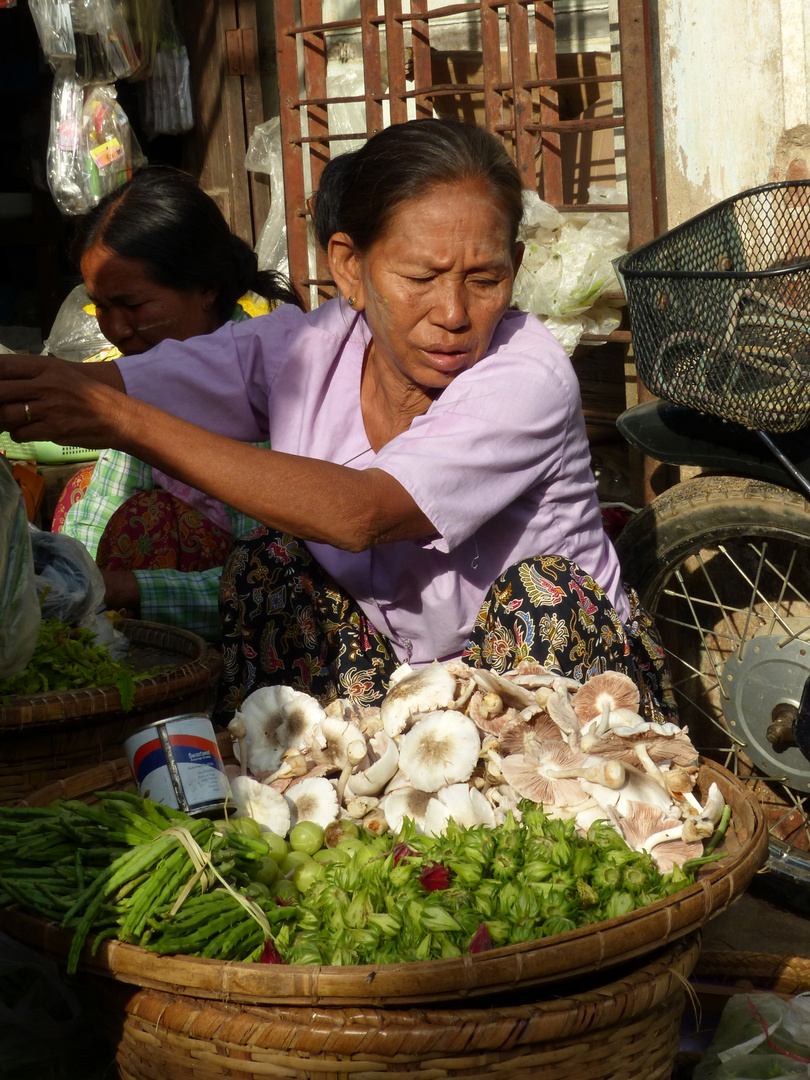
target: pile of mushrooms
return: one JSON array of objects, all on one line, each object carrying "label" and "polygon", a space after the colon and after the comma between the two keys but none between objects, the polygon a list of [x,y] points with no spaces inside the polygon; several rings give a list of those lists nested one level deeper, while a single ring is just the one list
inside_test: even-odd
[{"label": "pile of mushrooms", "polygon": [[229,726],[239,767],[230,767],[231,794],[238,813],[248,814],[283,837],[300,820],[313,820],[324,826],[339,818],[349,818],[373,832],[398,831],[407,816],[423,834],[440,835],[451,818],[461,826],[498,826],[525,798],[541,805],[550,817],[573,818],[583,834],[596,819],[609,820],[633,849],[649,851],[663,872],[701,854],[724,809],[723,795],[713,783],[703,806],[694,795],[698,755],[685,730],[673,724],[650,722],[640,715],[638,687],[620,672],[599,673],[582,683],[550,673],[535,662],[523,662],[503,676],[453,660],[414,670],[404,664],[395,672],[389,692],[379,707],[366,707],[342,698],[324,708],[311,696],[286,686],[262,688],[249,695]]}]

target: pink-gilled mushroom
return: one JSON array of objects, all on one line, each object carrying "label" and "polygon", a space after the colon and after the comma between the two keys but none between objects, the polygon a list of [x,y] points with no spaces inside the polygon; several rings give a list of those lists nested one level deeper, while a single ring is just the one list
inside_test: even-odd
[{"label": "pink-gilled mushroom", "polygon": [[502,759],[502,770],[504,778],[519,795],[545,807],[555,805],[577,805],[586,799],[587,794],[581,783],[576,779],[565,776],[556,776],[555,772],[579,768],[585,761],[584,755],[572,750],[561,740],[537,743],[520,754],[510,755]]},{"label": "pink-gilled mushroom", "polygon": [[572,705],[580,721],[581,729],[587,729],[594,720],[593,730],[596,735],[601,735],[608,729],[610,722],[610,714],[620,709],[637,711],[640,699],[637,685],[630,677],[620,672],[610,671],[591,676],[575,693],[572,698]]},{"label": "pink-gilled mushroom", "polygon": [[512,708],[521,712],[527,709],[534,713],[538,708],[537,702],[533,693],[515,682],[491,670],[475,668],[473,672],[473,679],[480,689],[486,693],[494,694],[502,701],[504,708]]},{"label": "pink-gilled mushroom", "polygon": [[466,706],[466,715],[473,720],[480,731],[488,734],[499,735],[505,726],[519,718],[520,714],[512,707],[505,706],[500,696],[494,692],[477,689],[471,696]]},{"label": "pink-gilled mushroom", "polygon": [[561,732],[547,712],[540,712],[530,720],[518,719],[505,725],[499,736],[502,755],[506,755],[523,752],[529,740],[540,742],[559,740]]},{"label": "pink-gilled mushroom", "polygon": [[581,742],[581,725],[580,720],[572,705],[567,692],[554,690],[548,697],[546,703],[546,709],[564,739],[573,750],[579,750]]},{"label": "pink-gilled mushroom", "polygon": [[631,849],[638,851],[646,851],[651,855],[662,873],[669,872],[675,865],[682,866],[688,859],[699,857],[703,849],[702,839],[690,832],[685,821],[667,816],[658,808],[642,803],[630,805],[628,814],[613,815],[613,822]]}]

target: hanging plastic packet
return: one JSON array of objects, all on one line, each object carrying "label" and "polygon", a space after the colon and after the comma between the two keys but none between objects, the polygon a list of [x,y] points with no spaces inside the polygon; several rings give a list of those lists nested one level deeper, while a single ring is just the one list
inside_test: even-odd
[{"label": "hanging plastic packet", "polygon": [[81,121],[84,96],[83,89],[73,74],[56,72],[52,94],[50,128],[47,155],[47,176],[49,188],[58,207],[65,213],[76,215],[83,213],[91,206],[85,175],[84,156],[82,149]]},{"label": "hanging plastic packet", "polygon": [[159,43],[155,54],[151,76],[142,83],[141,106],[141,118],[144,129],[149,139],[159,134],[181,134],[192,129],[194,123],[190,82],[190,74],[188,54],[177,27],[171,0],[164,0]]},{"label": "hanging plastic packet", "polygon": [[73,68],[76,58],[76,49],[69,0],[29,0],[29,7],[45,57],[55,71],[67,67]]},{"label": "hanging plastic packet", "polygon": [[122,185],[145,160],[125,113],[118,103],[114,86],[97,85],[82,87],[75,77],[57,74],[54,83],[48,153],[48,184],[55,202],[64,213],[75,215],[83,213],[98,202],[102,196]]},{"label": "hanging plastic packet", "polygon": [[121,186],[132,174],[133,170],[145,162],[126,115],[117,101],[115,89],[111,86],[93,86],[87,88],[82,113],[82,130],[87,157],[86,163],[90,196],[92,205],[109,192]]},{"label": "hanging plastic packet", "polygon": [[251,136],[245,160],[245,167],[250,171],[267,174],[270,179],[270,210],[261,231],[255,248],[260,269],[277,271],[284,274],[288,273],[288,259],[281,133],[279,117],[274,117],[255,127]]},{"label": "hanging plastic packet", "polygon": [[124,0],[69,0],[76,48],[75,75],[80,84],[109,83],[131,76],[140,66],[131,38]]}]

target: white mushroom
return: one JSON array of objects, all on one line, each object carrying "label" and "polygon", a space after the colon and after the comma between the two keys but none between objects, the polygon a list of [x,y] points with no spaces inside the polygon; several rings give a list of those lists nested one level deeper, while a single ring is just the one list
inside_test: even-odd
[{"label": "white mushroom", "polygon": [[391,831],[397,833],[401,830],[404,819],[409,818],[414,822],[417,832],[424,833],[425,815],[428,804],[433,797],[433,793],[422,791],[409,787],[400,787],[389,794],[380,802]]},{"label": "white mushroom", "polygon": [[476,766],[480,750],[480,740],[475,723],[458,712],[432,711],[417,721],[401,740],[399,762],[400,767],[415,788],[426,791],[436,791],[446,785],[468,780]]},{"label": "white mushroom", "polygon": [[383,728],[391,737],[408,730],[416,716],[440,709],[447,710],[456,708],[456,678],[441,664],[435,661],[429,665],[415,671],[409,669],[407,675],[392,680],[393,685],[380,705]]},{"label": "white mushroom", "polygon": [[350,753],[355,762],[362,760],[366,753],[366,738],[356,724],[341,718],[325,714],[312,734],[312,756],[316,762],[331,764],[342,769],[349,759]]},{"label": "white mushroom", "polygon": [[547,699],[546,706],[549,715],[573,750],[577,750],[580,746],[581,726],[579,718],[572,705],[567,692],[555,690]]},{"label": "white mushroom", "polygon": [[240,776],[231,781],[230,796],[239,814],[252,817],[261,825],[281,836],[286,836],[290,828],[291,816],[290,809],[283,795],[277,791],[247,776]]},{"label": "white mushroom", "polygon": [[382,729],[370,738],[366,747],[366,754],[348,780],[347,791],[356,796],[377,795],[397,772],[399,759],[399,750],[394,740]]},{"label": "white mushroom", "polygon": [[339,817],[339,803],[334,783],[323,777],[306,778],[291,786],[283,796],[290,807],[291,827],[303,820],[313,821],[324,827]]},{"label": "white mushroom", "polygon": [[354,821],[360,821],[368,814],[377,809],[380,803],[380,799],[374,796],[352,796],[345,798],[344,804],[346,815]]},{"label": "white mushroom", "polygon": [[241,766],[241,775],[246,775],[247,769],[246,741],[247,735],[247,730],[241,714],[237,711],[227,726],[235,745],[233,749],[234,755]]},{"label": "white mushroom", "polygon": [[[481,825],[494,828],[495,817],[492,805],[482,793],[464,783],[458,783],[446,787],[438,791],[434,800],[429,804],[425,817],[426,832],[430,833],[430,825],[434,815],[433,802],[439,803],[447,812],[448,816],[462,828],[471,828]],[[444,832],[443,828],[437,832]]]},{"label": "white mushroom", "polygon": [[537,708],[537,702],[533,693],[524,687],[513,681],[490,670],[472,668],[474,681],[486,692],[497,695],[506,707],[510,707],[517,710],[532,709]]},{"label": "white mushroom", "polygon": [[313,728],[324,716],[324,710],[315,699],[288,686],[277,685],[258,689],[246,697],[239,712],[246,729],[246,740],[245,747],[247,768],[253,776],[259,778],[279,768],[283,751],[291,747],[303,749]]}]

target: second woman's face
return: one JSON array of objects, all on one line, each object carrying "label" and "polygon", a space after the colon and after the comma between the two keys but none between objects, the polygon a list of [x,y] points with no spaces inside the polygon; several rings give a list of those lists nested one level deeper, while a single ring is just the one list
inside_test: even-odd
[{"label": "second woman's face", "polygon": [[522,249],[514,251],[510,243],[509,220],[484,183],[472,180],[456,184],[444,184],[418,198],[407,201],[394,212],[384,233],[360,259],[361,302],[373,335],[375,363],[384,365],[400,380],[432,391],[446,386],[455,376],[474,365],[485,355],[495,329],[509,305]]},{"label": "second woman's face", "polygon": [[94,303],[99,327],[104,336],[125,355],[141,354],[165,339],[182,340],[213,331],[219,324],[215,303],[216,291],[203,289],[181,290],[157,284],[149,275],[147,262],[124,257],[99,244],[89,248],[81,258],[81,272],[90,297]]}]

